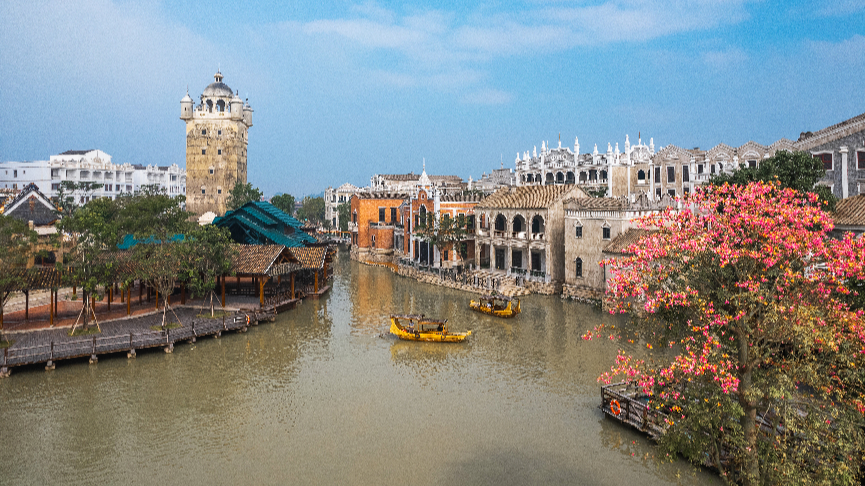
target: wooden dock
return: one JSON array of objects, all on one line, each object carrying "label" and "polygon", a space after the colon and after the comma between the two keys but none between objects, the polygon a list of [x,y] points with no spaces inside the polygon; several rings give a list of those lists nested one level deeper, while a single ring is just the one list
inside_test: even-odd
[{"label": "wooden dock", "polygon": [[219,337],[224,332],[232,331],[245,332],[249,326],[256,325],[261,321],[275,321],[276,311],[275,307],[256,311],[242,311],[221,319],[206,318],[193,321],[188,325],[173,329],[95,335],[80,338],[52,340],[31,346],[4,348],[0,362],[0,377],[8,376],[11,372],[11,368],[36,364],[45,363],[46,369],[53,369],[56,361],[90,356],[91,362],[96,362],[99,355],[125,352],[129,358],[135,357],[137,350],[161,347],[168,353],[172,352],[175,342],[194,342],[198,337],[212,336]]},{"label": "wooden dock", "polygon": [[652,438],[657,440],[666,430],[665,414],[657,410],[652,410],[648,405],[648,396],[643,395],[638,386],[632,382],[620,382],[601,387],[601,409],[607,417],[628,425],[647,434]]}]

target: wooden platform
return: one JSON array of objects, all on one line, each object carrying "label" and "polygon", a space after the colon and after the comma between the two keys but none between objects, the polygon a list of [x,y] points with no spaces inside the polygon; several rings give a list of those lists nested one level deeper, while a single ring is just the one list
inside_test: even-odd
[{"label": "wooden platform", "polygon": [[602,403],[600,407],[606,417],[621,422],[646,433],[654,439],[659,438],[666,430],[665,414],[657,410],[650,409],[648,405],[648,397],[641,393],[638,386],[632,382],[621,382],[603,386],[601,390]]}]

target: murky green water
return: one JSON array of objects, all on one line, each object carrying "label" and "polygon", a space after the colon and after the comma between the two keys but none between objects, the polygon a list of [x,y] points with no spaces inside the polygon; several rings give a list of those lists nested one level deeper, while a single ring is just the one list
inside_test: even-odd
[{"label": "murky green water", "polygon": [[[654,446],[643,436],[604,418],[598,408],[600,393],[596,377],[610,366],[619,343],[581,340],[584,331],[611,318],[590,307],[550,297],[531,296],[523,301],[523,314],[513,320],[500,320],[467,311],[468,295],[392,275],[388,270],[349,262],[347,253],[340,253],[332,291],[322,301],[311,301],[243,334],[231,334],[176,347],[174,353],[143,352],[133,361],[122,355],[102,358],[95,366],[83,361],[59,362],[55,371],[14,370],[11,378],[0,381],[0,484],[640,484],[721,484],[713,474],[695,470],[685,462],[657,464]],[[409,343],[385,337],[389,313],[422,313],[449,319],[455,330],[473,329],[468,344]]]}]

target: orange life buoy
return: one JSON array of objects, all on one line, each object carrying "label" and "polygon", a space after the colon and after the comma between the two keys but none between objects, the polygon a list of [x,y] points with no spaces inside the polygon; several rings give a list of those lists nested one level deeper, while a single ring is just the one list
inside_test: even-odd
[{"label": "orange life buoy", "polygon": [[616,399],[613,399],[610,403],[610,410],[613,414],[617,416],[620,415],[621,411],[621,407],[619,403]]},{"label": "orange life buoy", "polygon": [[250,322],[250,317],[247,313],[246,318],[246,322],[249,326]]}]

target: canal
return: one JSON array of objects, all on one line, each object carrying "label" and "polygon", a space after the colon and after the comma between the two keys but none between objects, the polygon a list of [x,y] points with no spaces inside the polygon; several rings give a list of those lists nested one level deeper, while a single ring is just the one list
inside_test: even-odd
[{"label": "canal", "polygon": [[[0,484],[571,484],[650,485],[673,484],[721,484],[715,475],[680,461],[658,462],[654,445],[645,437],[602,417],[597,376],[610,367],[618,348],[643,353],[640,342],[582,341],[581,334],[600,323],[623,324],[592,307],[551,297],[531,296],[523,300],[523,314],[512,320],[500,320],[468,311],[469,294],[415,282],[382,268],[350,262],[346,251],[339,252],[332,289],[323,300],[305,303],[247,332],[175,347],[173,354],[143,352],[130,361],[123,355],[105,357],[92,366],[85,360],[58,363],[56,370],[22,369],[0,382],[0,437],[4,449],[0,457]],[[389,313],[419,313],[449,319],[453,329],[474,331],[468,342],[463,345],[401,342],[387,336]]]}]

